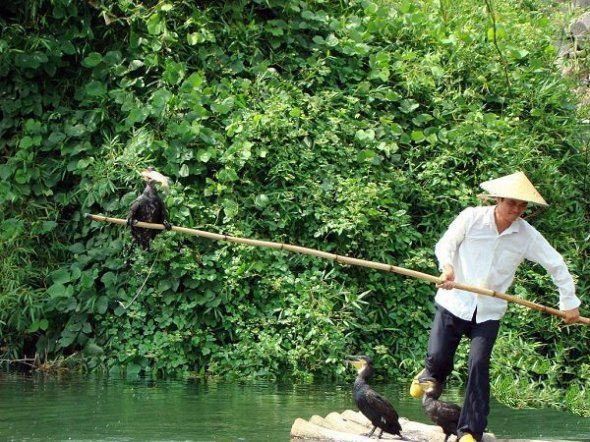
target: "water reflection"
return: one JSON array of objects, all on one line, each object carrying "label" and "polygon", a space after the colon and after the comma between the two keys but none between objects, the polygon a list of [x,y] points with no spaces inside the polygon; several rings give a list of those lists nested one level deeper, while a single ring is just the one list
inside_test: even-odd
[{"label": "water reflection", "polygon": [[[291,426],[296,417],[310,418],[313,414],[325,415],[332,411],[353,408],[350,385],[329,384],[239,383],[188,380],[184,381],[159,381],[68,377],[54,378],[1,374],[0,379],[0,440],[100,440],[129,441],[133,440],[250,441],[267,440],[287,442]],[[590,420],[554,410],[511,410],[493,401],[489,427],[500,438],[528,438],[564,440],[590,440]],[[418,401],[410,399],[403,388],[390,384],[376,384],[375,389],[388,397],[402,416],[415,420],[426,422]],[[446,398],[456,402],[460,401],[460,394],[456,389],[446,393]]]}]

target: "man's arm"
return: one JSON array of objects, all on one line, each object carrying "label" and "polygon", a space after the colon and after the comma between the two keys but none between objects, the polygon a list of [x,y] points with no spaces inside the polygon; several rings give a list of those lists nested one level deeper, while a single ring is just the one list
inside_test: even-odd
[{"label": "man's arm", "polygon": [[575,285],[572,277],[568,270],[563,258],[548,242],[539,232],[535,230],[533,239],[525,255],[525,259],[541,264],[551,276],[554,283],[557,287],[560,294],[559,307],[562,312],[566,315],[563,319],[567,323],[577,322],[576,321],[580,315],[578,308],[581,303],[580,299],[575,295]]},{"label": "man's arm", "polygon": [[441,277],[445,282],[436,285],[438,288],[449,289],[453,289],[455,276],[453,266],[454,258],[458,248],[464,238],[473,212],[473,208],[467,208],[458,215],[438,242],[435,247],[435,253],[439,264],[439,268],[442,272]]}]

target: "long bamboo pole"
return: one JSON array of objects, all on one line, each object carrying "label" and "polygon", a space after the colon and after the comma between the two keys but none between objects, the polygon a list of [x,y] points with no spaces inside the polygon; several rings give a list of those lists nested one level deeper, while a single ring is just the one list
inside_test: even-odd
[{"label": "long bamboo pole", "polygon": [[[341,264],[365,267],[404,275],[424,280],[437,284],[442,282],[441,278],[429,274],[392,265],[371,261],[343,256],[314,249],[282,243],[242,238],[221,234],[212,233],[200,230],[176,226],[172,226],[171,230],[178,232],[210,239],[253,246],[270,248],[289,251],[335,261]],[[458,289],[501,299],[556,316],[564,318],[565,314],[559,310],[511,295],[489,289],[461,283],[455,283],[454,287]],[[106,222],[122,225],[126,225],[127,221],[122,219],[90,214],[85,214],[86,218],[93,221]],[[164,225],[141,222],[137,222],[136,227],[160,230],[165,230]],[[577,322],[590,325],[590,318],[580,317]]]}]

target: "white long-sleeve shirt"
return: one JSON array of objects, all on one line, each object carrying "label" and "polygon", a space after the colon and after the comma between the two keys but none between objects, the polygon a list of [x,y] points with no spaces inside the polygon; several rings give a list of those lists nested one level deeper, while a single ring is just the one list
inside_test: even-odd
[{"label": "white long-sleeve shirt", "polygon": [[[454,220],[436,245],[435,252],[441,271],[444,264],[452,264],[455,275],[455,282],[478,286],[505,293],[513,281],[517,267],[525,259],[538,263],[545,268],[552,278],[560,293],[559,309],[566,310],[577,308],[581,303],[575,294],[575,285],[562,257],[534,227],[520,217],[499,235],[494,217],[495,206],[467,208]],[[496,298],[455,289],[448,290],[439,289],[435,299],[437,303],[461,319],[470,320],[477,308],[476,323],[500,319],[506,311],[507,301]]]}]

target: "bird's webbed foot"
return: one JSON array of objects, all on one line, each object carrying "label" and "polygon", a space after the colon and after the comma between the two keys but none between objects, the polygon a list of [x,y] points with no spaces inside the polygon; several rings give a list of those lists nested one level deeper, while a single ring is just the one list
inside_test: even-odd
[{"label": "bird's webbed foot", "polygon": [[138,222],[138,220],[136,219],[131,218],[127,218],[126,223],[127,226],[130,227],[135,226]]},{"label": "bird's webbed foot", "polygon": [[173,227],[166,219],[165,221],[164,219],[163,224],[165,228],[165,230],[169,231],[172,230],[172,226]]}]

